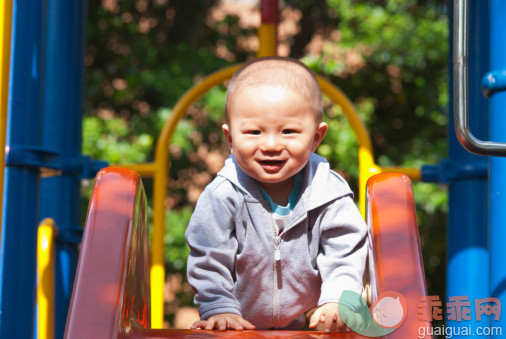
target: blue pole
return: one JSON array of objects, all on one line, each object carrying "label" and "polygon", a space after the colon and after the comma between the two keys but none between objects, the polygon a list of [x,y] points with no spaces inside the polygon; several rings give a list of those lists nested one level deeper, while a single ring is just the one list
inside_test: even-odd
[{"label": "blue pole", "polygon": [[[488,317],[484,317],[481,322],[477,322],[474,310],[474,299],[481,299],[489,296],[489,273],[488,266],[489,258],[487,242],[488,222],[487,179],[461,179],[452,182],[449,187],[448,240],[447,295],[446,301],[451,297],[464,295],[469,297],[472,320],[468,321],[447,320],[447,326],[458,327],[471,327],[475,329],[479,326],[488,326]],[[488,70],[488,53],[489,39],[488,20],[489,14],[488,1],[475,0],[470,2],[469,35],[469,100],[470,124],[473,134],[483,140],[488,140],[488,101],[482,96],[480,88],[481,78]],[[462,147],[456,138],[452,118],[449,118],[449,156],[451,161],[460,164],[476,165],[483,162],[487,163],[487,158],[470,153]],[[450,63],[450,75],[448,79],[452,79],[452,63]],[[453,112],[452,100],[450,100],[450,112]],[[449,11],[450,17],[453,12],[451,5]],[[454,92],[450,81],[450,93]],[[452,23],[452,18],[448,21]]]},{"label": "blue pole", "polygon": [[[36,274],[35,261],[36,238],[38,219],[39,173],[38,168],[18,167],[7,167],[5,173],[3,221],[0,249],[0,338],[30,338],[33,334],[33,315],[34,311]],[[45,26],[45,0],[14,1],[13,12],[11,61],[11,69],[9,87],[8,114],[6,144],[6,157],[12,145],[19,145],[39,147],[41,139],[40,127],[41,123],[43,72],[43,34]]]},{"label": "blue pole", "polygon": [[[491,296],[499,298],[504,306],[506,302],[506,248],[505,244],[506,236],[506,157],[490,157],[490,184],[489,188],[490,196],[490,270],[491,278],[490,282]],[[506,48],[504,40],[504,35],[506,31],[506,2],[502,0],[490,0],[491,11],[490,24],[490,64],[491,70],[499,70],[506,69]],[[492,95],[490,102],[490,141],[506,141],[506,92],[502,91]],[[499,322],[491,320],[491,326],[501,326],[503,331],[506,331],[506,317],[502,316]]]},{"label": "blue pole", "polygon": [[[43,128],[43,148],[58,152],[63,158],[78,159],[81,153],[82,117],[84,73],[84,59],[87,1],[47,0],[47,15],[46,48]],[[79,213],[80,182],[78,173],[71,175],[62,175],[41,179],[40,218],[50,217],[54,219],[59,229],[59,234],[55,254],[55,318],[55,338],[63,338],[68,308],[72,291],[78,256],[78,245],[79,237],[72,236],[76,231],[80,222]]]}]

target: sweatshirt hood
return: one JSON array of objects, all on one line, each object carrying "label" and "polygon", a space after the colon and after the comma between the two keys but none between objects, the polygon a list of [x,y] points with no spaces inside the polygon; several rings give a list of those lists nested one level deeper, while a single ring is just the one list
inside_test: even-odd
[{"label": "sweatshirt hood", "polygon": [[[304,179],[301,191],[301,198],[307,210],[310,210],[321,206],[329,202],[344,196],[353,194],[346,181],[338,174],[330,169],[330,165],[325,158],[314,153],[311,153],[308,162],[302,170],[304,173]],[[255,202],[260,202],[264,200],[259,188],[257,182],[243,171],[238,164],[233,154],[226,159],[224,167],[219,171],[217,175],[225,178],[244,193],[246,201]],[[335,190],[329,191],[328,187],[338,187]]]}]

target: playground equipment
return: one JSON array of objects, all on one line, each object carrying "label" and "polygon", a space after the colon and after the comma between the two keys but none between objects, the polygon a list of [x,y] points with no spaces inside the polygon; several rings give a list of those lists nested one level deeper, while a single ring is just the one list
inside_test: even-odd
[{"label": "playground equipment", "polygon": [[[22,1],[4,0],[0,6],[1,52],[0,140],[6,140],[5,166],[0,253],[0,338],[30,337],[34,328],[26,324],[34,315],[36,275],[35,270],[36,226],[43,217],[52,217],[59,229],[55,244],[55,320],[48,316],[49,322],[55,322],[55,337],[62,337],[77,261],[78,248],[81,238],[78,215],[79,179],[92,177],[105,163],[82,156],[80,151],[82,64],[84,41],[85,3],[62,0],[38,0]],[[357,117],[349,100],[336,88],[320,77],[321,90],[343,109],[357,137],[359,145],[360,173],[359,193],[362,213],[365,209],[365,182],[374,174],[387,171],[407,172],[412,179],[450,184],[450,196],[447,292],[449,296],[468,295],[470,299],[491,296],[501,298],[505,293],[506,268],[502,264],[506,254],[502,244],[506,214],[502,200],[506,185],[503,174],[506,167],[506,159],[494,157],[486,158],[470,154],[461,147],[452,131],[449,141],[449,158],[437,165],[425,166],[420,169],[385,169],[375,165],[371,142],[366,129]],[[469,45],[469,106],[465,100],[457,102],[461,108],[469,107],[469,123],[478,139],[498,141],[504,136],[503,89],[506,54],[501,39],[506,25],[500,15],[506,13],[506,4],[501,0],[471,1],[455,0],[454,4],[456,23],[455,32],[466,26],[462,10],[470,6],[470,25],[475,33],[469,35],[469,43],[458,45],[465,49]],[[164,277],[163,246],[164,199],[167,193],[168,145],[178,122],[191,104],[210,88],[231,77],[237,65],[218,72],[199,83],[179,100],[158,138],[154,163],[128,166],[141,174],[155,179],[151,281],[152,328],[161,327],[163,312],[163,281]],[[259,56],[274,55],[276,50],[276,26],[279,19],[277,1],[262,1],[262,24],[259,29]],[[485,111],[489,103],[481,96],[478,79],[491,69],[496,70],[485,77],[486,87],[491,96],[490,115],[475,113]],[[470,322],[472,326],[488,326],[488,319]],[[41,169],[56,176],[40,179]],[[490,224],[490,250],[487,244],[487,220]],[[459,37],[465,41],[466,34],[459,33]],[[457,58],[457,66],[466,60]],[[450,322],[451,327],[464,325]]]},{"label": "playground equipment", "polygon": [[[140,178],[136,172],[122,168],[106,168],[97,175],[89,207],[73,295],[68,318],[65,338],[159,338],[176,337],[181,338],[201,336],[274,338],[280,336],[291,336],[299,338],[314,337],[317,332],[291,331],[244,331],[210,332],[195,330],[172,330],[150,329],[150,299],[148,236],[148,228],[145,197]],[[426,287],[420,249],[413,195],[409,178],[401,173],[389,173],[375,176],[370,179],[367,190],[368,202],[368,218],[371,252],[369,270],[372,298],[386,291],[397,291],[405,297],[408,306],[406,319],[400,328],[388,335],[388,338],[409,338],[420,327],[428,327],[430,322],[418,320],[417,310],[418,298],[425,296]],[[335,338],[365,338],[353,333],[336,333],[329,336]],[[111,242],[112,237],[117,241]]]}]

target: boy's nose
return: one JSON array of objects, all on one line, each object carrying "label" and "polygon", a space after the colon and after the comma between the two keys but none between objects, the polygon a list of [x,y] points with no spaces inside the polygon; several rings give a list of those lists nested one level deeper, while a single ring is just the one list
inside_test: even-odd
[{"label": "boy's nose", "polygon": [[283,147],[281,143],[279,141],[275,136],[268,136],[264,141],[260,147],[260,150],[266,152],[268,151],[273,152],[281,151]]}]

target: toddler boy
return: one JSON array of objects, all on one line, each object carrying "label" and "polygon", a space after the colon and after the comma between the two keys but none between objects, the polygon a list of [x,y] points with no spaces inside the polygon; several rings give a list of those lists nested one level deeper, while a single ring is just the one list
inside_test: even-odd
[{"label": "toddler boy", "polygon": [[226,122],[222,129],[232,154],[226,161],[224,167],[200,196],[186,232],[186,238],[191,250],[188,260],[188,280],[196,292],[195,302],[199,307],[200,320],[194,323],[192,328],[215,329],[302,329],[306,324],[306,313],[311,310],[310,329],[320,324],[328,331],[344,327],[337,308],[341,293],[346,289],[360,294],[362,290],[362,279],[367,252],[367,228],[353,201],[353,194],[345,180],[329,168],[329,164],[324,158],[313,153],[327,132],[328,126],[322,119],[321,92],[315,76],[308,67],[295,60],[277,57],[269,57],[254,60],[245,64],[233,77],[228,86],[225,114]]}]

